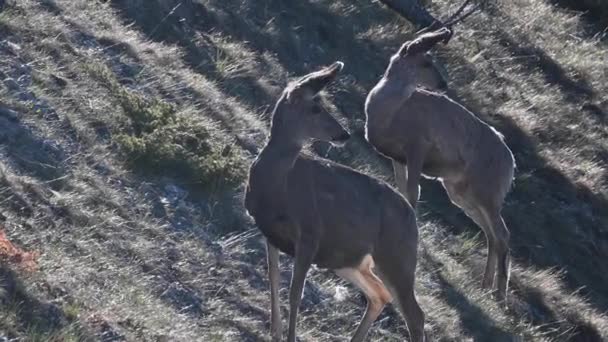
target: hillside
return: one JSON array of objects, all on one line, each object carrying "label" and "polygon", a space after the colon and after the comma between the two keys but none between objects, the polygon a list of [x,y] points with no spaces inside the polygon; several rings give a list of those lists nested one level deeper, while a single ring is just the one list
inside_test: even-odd
[{"label": "hillside", "polygon": [[[288,80],[339,59],[346,64],[343,73],[326,94],[326,102],[354,135],[345,147],[337,149],[320,142],[311,148],[320,155],[392,181],[388,162],[376,154],[363,138],[365,97],[383,72],[390,55],[415,31],[412,25],[378,3],[367,0],[254,1],[250,0],[0,0],[0,183],[0,242],[0,341],[269,341],[269,298],[263,241],[241,205],[246,170],[265,140],[271,107]],[[427,335],[437,341],[608,341],[608,106],[608,39],[599,1],[588,0],[593,13],[583,14],[573,1],[515,0],[499,2],[457,26],[451,43],[438,49],[437,56],[449,77],[449,94],[503,133],[517,160],[516,178],[503,212],[511,233],[513,262],[509,300],[505,308],[479,287],[486,255],[484,234],[460,210],[451,205],[437,182],[424,181],[418,214],[421,238],[416,294],[426,315]],[[364,310],[364,297],[330,272],[314,269],[306,285],[298,328],[301,341],[347,341]],[[370,330],[370,341],[402,341],[407,334],[403,321],[390,306]],[[285,320],[291,259],[282,260],[282,297]],[[432,0],[429,9],[440,17],[460,5],[449,0]]]}]

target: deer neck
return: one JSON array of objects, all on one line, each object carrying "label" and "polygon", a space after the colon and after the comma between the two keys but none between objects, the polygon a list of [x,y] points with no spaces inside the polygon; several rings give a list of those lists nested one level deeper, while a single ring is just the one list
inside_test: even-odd
[{"label": "deer neck", "polygon": [[367,133],[382,132],[387,128],[391,126],[396,115],[404,106],[411,97],[416,88],[414,84],[409,83],[405,81],[388,79],[384,76],[370,92],[366,100],[365,109],[367,119],[366,124]]},{"label": "deer neck", "polygon": [[285,195],[288,175],[293,168],[302,148],[300,143],[294,142],[281,135],[271,134],[269,141],[260,154],[252,169],[252,178],[257,181],[258,185],[262,185],[257,190],[265,198],[271,198],[278,201],[277,203],[284,203],[283,195]]}]

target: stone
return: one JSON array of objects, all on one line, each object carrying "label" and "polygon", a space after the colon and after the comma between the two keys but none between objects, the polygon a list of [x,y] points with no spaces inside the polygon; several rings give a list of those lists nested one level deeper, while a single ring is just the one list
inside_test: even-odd
[{"label": "stone", "polygon": [[18,91],[20,88],[19,83],[18,85],[17,81],[12,78],[5,78],[3,82],[6,87],[11,91]]},{"label": "stone", "polygon": [[67,80],[63,78],[53,74],[51,74],[50,77],[58,86],[63,87],[67,86],[68,83]]},{"label": "stone", "polygon": [[15,111],[11,109],[6,107],[0,106],[0,116],[4,117],[11,121],[18,121],[19,119],[19,114]]}]

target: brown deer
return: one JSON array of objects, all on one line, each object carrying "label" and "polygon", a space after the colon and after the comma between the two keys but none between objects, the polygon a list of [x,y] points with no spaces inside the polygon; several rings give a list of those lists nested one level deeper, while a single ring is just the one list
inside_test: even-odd
[{"label": "brown deer", "polygon": [[447,42],[453,33],[446,27],[422,34],[413,40],[404,43],[396,54],[392,56],[384,75],[368,95],[365,103],[366,119],[366,139],[382,154],[392,159],[397,186],[414,208],[419,197],[419,179],[421,174],[441,181],[452,202],[463,210],[485,233],[488,245],[488,256],[482,284],[483,288],[493,288],[496,274],[497,299],[503,300],[506,296],[509,274],[509,232],[501,216],[501,210],[505,197],[511,186],[514,173],[514,159],[501,134],[478,118],[463,106],[446,96],[419,88],[419,85],[429,89],[445,88],[447,84],[427,53],[439,41]]},{"label": "brown deer", "polygon": [[368,306],[351,341],[362,341],[384,306],[395,298],[397,306],[405,318],[412,341],[424,341],[424,315],[417,302],[414,292],[414,282],[417,259],[418,232],[413,209],[404,197],[384,182],[330,161],[301,153],[303,146],[313,139],[338,142],[348,139],[349,135],[336,119],[322,107],[317,94],[334,79],[343,66],[340,61],[330,66],[305,76],[285,89],[275,106],[269,140],[251,167],[245,198],[246,209],[266,238],[271,300],[271,333],[274,340],[280,340],[282,335],[279,301],[279,250],[295,258],[289,294],[289,317],[288,342],[296,341],[296,321],[306,276],[311,264],[333,270],[341,277],[357,286],[366,296]]}]

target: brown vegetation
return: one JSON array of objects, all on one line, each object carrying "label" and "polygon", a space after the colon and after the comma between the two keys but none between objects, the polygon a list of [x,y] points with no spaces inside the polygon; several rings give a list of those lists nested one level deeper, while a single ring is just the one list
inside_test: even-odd
[{"label": "brown vegetation", "polygon": [[7,238],[5,233],[0,226],[0,262],[7,262],[15,265],[23,270],[31,272],[37,270],[37,261],[38,253],[34,252],[28,252],[24,251],[15,245]]}]

